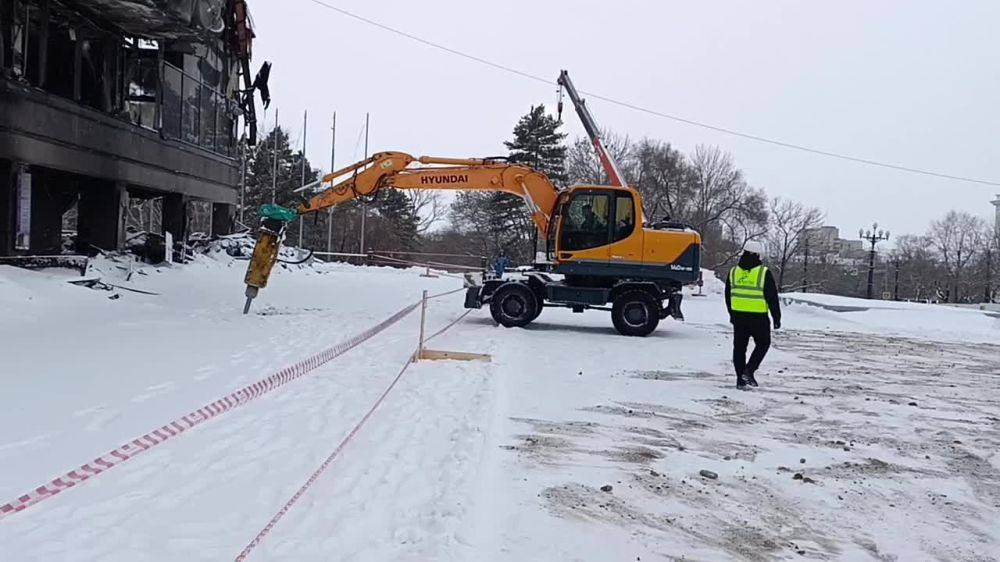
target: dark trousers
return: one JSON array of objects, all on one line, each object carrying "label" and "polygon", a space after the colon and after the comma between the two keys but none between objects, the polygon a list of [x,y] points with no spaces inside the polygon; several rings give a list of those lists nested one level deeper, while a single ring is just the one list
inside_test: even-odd
[{"label": "dark trousers", "polygon": [[[764,358],[770,346],[771,341],[769,317],[765,314],[734,314],[733,324],[734,328],[733,359],[733,364],[737,375],[756,372]],[[751,337],[754,342],[754,349],[748,362],[746,356],[748,344]]]}]

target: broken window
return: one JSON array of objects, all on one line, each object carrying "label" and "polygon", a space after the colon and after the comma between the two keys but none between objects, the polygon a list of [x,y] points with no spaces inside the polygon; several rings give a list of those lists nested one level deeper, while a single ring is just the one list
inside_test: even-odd
[{"label": "broken window", "polygon": [[236,104],[227,99],[224,95],[204,82],[169,63],[164,62],[164,82],[162,112],[162,129],[165,136],[185,141],[218,153],[231,156],[234,139],[234,128],[236,112]]},{"label": "broken window", "polygon": [[140,126],[152,129],[156,129],[157,94],[159,78],[158,65],[158,45],[155,41],[140,40],[126,42],[125,56],[126,78],[126,109],[132,122]]},{"label": "broken window", "polygon": [[163,85],[161,114],[163,134],[169,138],[177,139],[181,138],[182,124],[182,105],[181,98],[183,79],[183,73],[176,67],[168,63],[163,63]]},{"label": "broken window", "polygon": [[218,101],[218,94],[207,85],[201,85],[200,131],[200,145],[210,150],[215,150],[216,125],[216,121]]},{"label": "broken window", "polygon": [[182,86],[181,90],[182,100],[182,139],[192,144],[199,144],[200,123],[200,97],[201,89],[199,81],[182,72]]}]

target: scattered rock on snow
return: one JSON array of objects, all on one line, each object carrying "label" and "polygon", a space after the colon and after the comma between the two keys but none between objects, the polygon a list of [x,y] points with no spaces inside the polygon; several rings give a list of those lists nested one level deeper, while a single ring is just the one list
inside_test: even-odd
[{"label": "scattered rock on snow", "polygon": [[806,463],[806,459],[804,458],[800,458],[800,461],[798,461],[802,464],[804,464]]},{"label": "scattered rock on snow", "polygon": [[611,492],[613,488],[610,484],[606,484],[599,489],[604,492],[609,493]]},{"label": "scattered rock on snow", "polygon": [[718,474],[714,472],[708,470],[702,469],[704,470],[700,470],[699,474],[703,477],[709,479],[714,479],[712,480],[718,479]]}]

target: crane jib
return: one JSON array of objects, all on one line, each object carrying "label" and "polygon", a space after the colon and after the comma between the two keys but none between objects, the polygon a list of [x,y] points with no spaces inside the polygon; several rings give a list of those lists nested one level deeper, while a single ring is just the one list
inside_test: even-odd
[{"label": "crane jib", "polygon": [[567,71],[563,70],[557,81],[560,86],[560,97],[564,87],[568,94],[587,133],[591,140],[611,184],[617,186],[625,186],[625,181],[613,157],[603,144],[599,129],[584,100],[579,95],[569,76]]}]

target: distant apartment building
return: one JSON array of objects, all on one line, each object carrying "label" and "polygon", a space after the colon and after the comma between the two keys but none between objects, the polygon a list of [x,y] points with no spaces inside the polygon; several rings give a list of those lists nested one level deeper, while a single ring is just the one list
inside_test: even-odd
[{"label": "distant apartment building", "polygon": [[862,240],[844,239],[840,238],[838,228],[833,226],[822,226],[817,228],[806,230],[804,236],[810,256],[814,257],[818,260],[823,259],[831,263],[853,263],[867,258],[867,251]]},{"label": "distant apartment building", "polygon": [[[139,202],[155,203],[159,210],[156,231],[170,232],[176,241],[186,236],[191,205],[210,210],[212,232],[230,233],[238,194],[237,126],[242,114],[238,78],[247,72],[252,36],[244,0],[0,0],[0,256],[52,254],[122,248],[126,235],[126,215]],[[74,221],[69,249],[64,229],[68,217]]]}]

